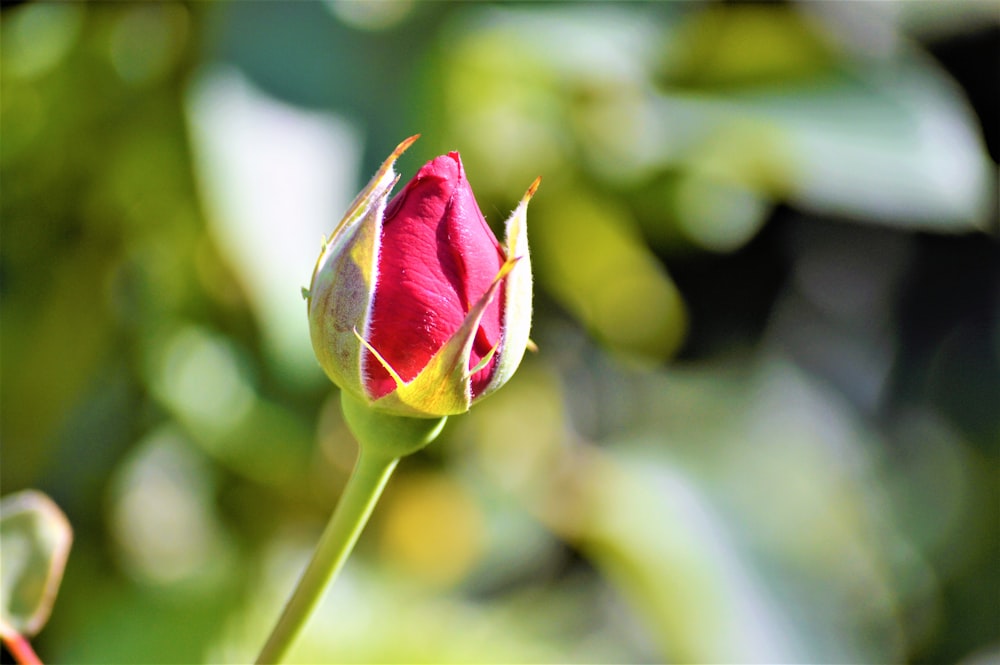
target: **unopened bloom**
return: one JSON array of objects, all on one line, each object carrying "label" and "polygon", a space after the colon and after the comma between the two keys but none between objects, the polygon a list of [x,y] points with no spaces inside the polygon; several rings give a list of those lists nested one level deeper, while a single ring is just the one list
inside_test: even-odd
[{"label": "unopened bloom", "polygon": [[539,181],[534,182],[506,223],[506,240],[501,246],[483,218],[456,151],[436,158],[424,165],[406,186],[389,202],[389,193],[399,178],[392,166],[417,137],[402,142],[360,193],[320,253],[307,296],[311,338],[318,361],[333,383],[374,408],[398,415],[431,417],[463,413],[475,402],[503,385],[518,367],[529,341],[531,310],[531,272],[526,233],[526,209]]}]

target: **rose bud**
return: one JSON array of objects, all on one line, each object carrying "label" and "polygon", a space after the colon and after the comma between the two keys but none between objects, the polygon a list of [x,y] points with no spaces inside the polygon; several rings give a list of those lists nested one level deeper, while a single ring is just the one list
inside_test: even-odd
[{"label": "rose bud", "polygon": [[517,368],[529,343],[532,283],[526,231],[526,209],[540,179],[534,182],[506,223],[505,243],[500,245],[479,209],[457,151],[429,161],[390,202],[389,193],[399,178],[393,169],[396,159],[418,138],[414,136],[401,143],[360,193],[330,238],[324,244],[307,293],[311,340],[320,365],[335,384],[374,409],[402,416],[435,417],[465,413],[473,403],[503,386]]}]

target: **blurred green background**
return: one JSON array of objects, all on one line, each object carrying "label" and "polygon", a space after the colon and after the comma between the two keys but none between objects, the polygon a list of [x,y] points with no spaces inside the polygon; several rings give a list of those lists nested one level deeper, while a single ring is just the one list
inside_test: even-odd
[{"label": "blurred green background", "polygon": [[313,360],[299,287],[307,284],[321,239],[395,143],[415,132],[424,135],[398,165],[406,178],[435,153],[459,149],[485,216],[499,225],[537,174],[545,179],[528,215],[536,278],[534,337],[539,347],[505,389],[452,422],[439,442],[401,464],[344,574],[290,656],[297,662],[996,662],[1000,657],[1000,255],[998,224],[1000,5],[994,2],[721,4],[328,2],[14,4],[3,7],[0,106],[2,397],[2,493],[33,487],[48,493],[66,512],[77,535],[51,620],[34,645],[50,663],[237,663],[254,657],[346,481],[356,449],[339,416],[337,394]]}]

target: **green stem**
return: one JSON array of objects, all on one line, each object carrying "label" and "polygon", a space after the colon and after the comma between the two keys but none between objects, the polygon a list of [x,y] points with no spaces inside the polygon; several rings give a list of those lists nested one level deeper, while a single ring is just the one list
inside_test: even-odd
[{"label": "green stem", "polygon": [[439,435],[446,421],[446,417],[418,418],[390,415],[372,408],[370,404],[342,391],[341,398],[345,422],[359,443],[359,456],[351,476],[311,560],[256,661],[257,665],[279,663],[302,629],[326,588],[336,576],[349,555],[368,519],[384,487],[400,458],[421,449]]},{"label": "green stem", "polygon": [[313,556],[280,618],[256,660],[257,665],[279,663],[300,632],[326,588],[336,576],[349,555],[400,457],[381,454],[362,444],[357,463]]}]

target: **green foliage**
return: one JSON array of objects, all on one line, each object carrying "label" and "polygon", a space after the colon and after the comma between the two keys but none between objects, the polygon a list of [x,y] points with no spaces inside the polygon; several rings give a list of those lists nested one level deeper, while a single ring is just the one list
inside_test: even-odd
[{"label": "green foliage", "polygon": [[[424,136],[397,165],[404,178],[435,153],[458,149],[488,221],[499,225],[535,176],[545,177],[528,217],[537,306],[532,337],[539,346],[505,388],[448,425],[439,441],[401,463],[341,579],[291,655],[300,662],[737,662],[950,662],[988,656],[996,641],[1000,369],[995,116],[951,52],[968,53],[979,73],[995,18],[984,3],[828,3],[769,6],[705,3],[318,3],[25,3],[3,9],[0,69],[0,311],[2,483],[5,494],[33,486],[57,498],[77,536],[51,620],[34,643],[45,662],[246,662],[256,653],[342,490],[357,451],[332,389],[313,359],[300,287],[308,285],[317,247],[394,144],[415,132]],[[4,522],[3,594],[13,572]]]}]

